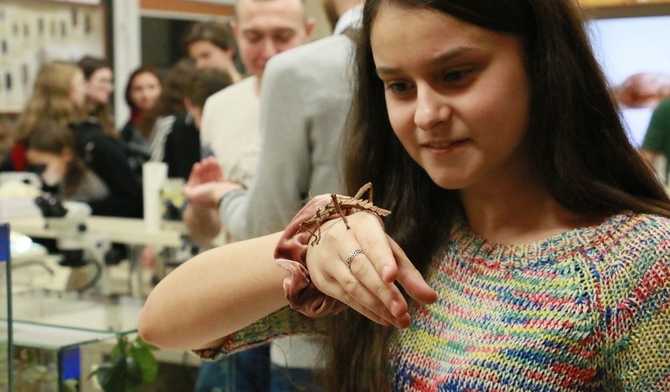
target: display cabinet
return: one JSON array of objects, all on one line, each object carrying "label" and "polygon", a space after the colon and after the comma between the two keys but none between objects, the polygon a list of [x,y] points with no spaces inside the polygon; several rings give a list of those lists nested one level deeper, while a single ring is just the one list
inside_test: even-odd
[{"label": "display cabinet", "polygon": [[135,334],[142,304],[140,300],[129,298],[115,298],[88,296],[77,293],[68,293],[44,291],[14,292],[12,301],[14,312],[13,316],[14,324],[14,380],[16,392],[49,391],[59,392],[94,391],[93,381],[88,377],[98,364],[102,363],[110,348],[121,335]]},{"label": "display cabinet", "polygon": [[[0,379],[0,392],[84,392],[98,390],[89,376],[98,364],[102,363],[112,347],[121,335],[135,334],[142,303],[138,299],[128,298],[89,297],[81,294],[46,291],[13,291],[4,284],[1,310],[4,317],[1,325],[3,336],[0,364],[3,373]],[[10,278],[9,259],[8,253],[2,263],[2,279],[5,284]]]},{"label": "display cabinet", "polygon": [[11,281],[9,227],[7,224],[0,224],[0,391],[8,391],[13,390],[12,367],[12,354],[11,301]]},{"label": "display cabinet", "polygon": [[[60,266],[56,256],[33,252],[20,252],[27,246],[17,233],[13,233],[8,251],[6,247],[0,248],[0,255],[6,254],[0,265],[0,303],[0,322],[0,332],[3,338],[0,354],[0,392],[95,392],[100,391],[96,378],[90,376],[97,367],[106,371],[113,362],[111,353],[117,351],[122,341],[135,342],[139,317],[144,302],[143,298],[103,294],[90,289],[85,292],[63,291],[70,279],[88,279],[92,272],[83,267],[75,271]],[[171,390],[193,390],[193,385],[200,363],[199,358],[186,352],[154,351],[157,378],[152,382],[148,381],[142,390],[148,392]],[[11,252],[13,276],[9,277],[9,261],[3,264]],[[16,230],[19,225],[14,221],[11,228]],[[44,279],[33,279],[32,275],[38,275]],[[13,282],[11,289],[4,283]],[[117,282],[125,282],[125,277],[121,277]],[[14,328],[8,328],[11,319]],[[13,330],[13,339],[8,335]],[[7,316],[11,309],[12,317]]]},{"label": "display cabinet", "polygon": [[99,332],[13,321],[13,359],[12,363],[13,371],[13,392],[75,392],[87,390],[92,390],[88,376],[90,372],[90,364],[97,359],[91,360],[91,353],[97,353],[95,345],[105,341],[114,339],[115,335],[110,332]]}]

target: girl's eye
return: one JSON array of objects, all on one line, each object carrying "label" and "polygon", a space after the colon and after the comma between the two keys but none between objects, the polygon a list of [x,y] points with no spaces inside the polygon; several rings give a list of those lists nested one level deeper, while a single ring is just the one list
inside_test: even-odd
[{"label": "girl's eye", "polygon": [[447,82],[456,82],[460,81],[473,71],[469,69],[462,69],[464,70],[450,71],[445,73],[443,77],[443,80]]},{"label": "girl's eye", "polygon": [[410,89],[410,85],[408,83],[398,82],[392,82],[394,83],[389,83],[386,85],[386,89],[393,93],[398,94],[404,93]]}]

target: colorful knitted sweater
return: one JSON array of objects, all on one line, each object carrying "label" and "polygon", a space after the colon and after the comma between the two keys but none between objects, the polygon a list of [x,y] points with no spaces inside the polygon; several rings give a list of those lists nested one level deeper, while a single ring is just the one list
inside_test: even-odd
[{"label": "colorful knitted sweater", "polygon": [[[393,390],[401,391],[670,391],[670,219],[649,215],[624,213],[611,217],[600,226],[576,229],[534,244],[513,246],[493,244],[458,224],[452,232],[451,243],[441,258],[436,259],[426,275],[427,283],[438,292],[439,300],[430,306],[413,304],[411,308],[412,323],[409,328],[397,331],[389,348]],[[228,337],[222,348],[198,352],[206,357],[228,353],[280,334],[320,331],[319,322],[310,322],[289,309],[284,309]]]}]

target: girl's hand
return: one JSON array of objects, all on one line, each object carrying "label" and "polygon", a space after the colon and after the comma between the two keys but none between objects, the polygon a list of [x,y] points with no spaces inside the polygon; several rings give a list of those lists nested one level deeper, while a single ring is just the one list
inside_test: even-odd
[{"label": "girl's hand", "polygon": [[[406,328],[410,322],[407,302],[394,282],[398,282],[412,298],[423,303],[433,303],[437,298],[437,293],[431,289],[400,247],[385,233],[379,219],[371,213],[359,212],[346,217],[351,229],[346,229],[343,221],[339,219],[328,221],[321,228],[321,239],[318,245],[308,246],[306,262],[312,282],[321,292],[342,302],[372,320],[383,325],[393,325],[399,328]],[[357,248],[364,251],[351,259],[349,266],[345,265],[347,259]]]}]

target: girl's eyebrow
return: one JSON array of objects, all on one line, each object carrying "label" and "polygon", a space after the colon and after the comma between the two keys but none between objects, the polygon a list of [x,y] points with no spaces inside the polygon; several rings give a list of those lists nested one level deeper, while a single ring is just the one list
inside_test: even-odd
[{"label": "girl's eyebrow", "polygon": [[[460,46],[452,50],[450,50],[429,61],[425,66],[430,67],[436,65],[445,63],[453,60],[465,54],[477,50],[473,47],[464,46]],[[379,66],[381,67],[376,67],[376,72],[378,76],[387,75],[385,76],[390,76],[401,73],[399,69],[391,67]]]}]

